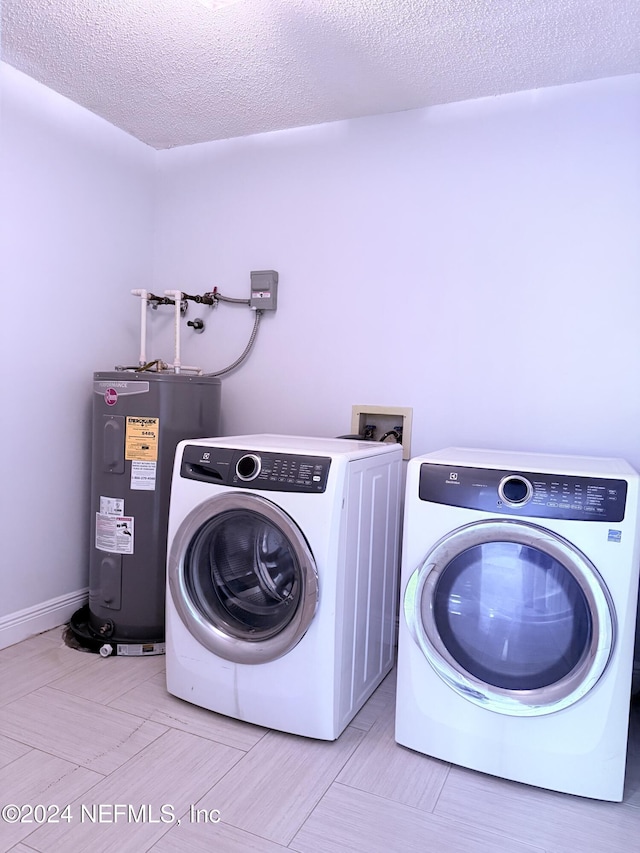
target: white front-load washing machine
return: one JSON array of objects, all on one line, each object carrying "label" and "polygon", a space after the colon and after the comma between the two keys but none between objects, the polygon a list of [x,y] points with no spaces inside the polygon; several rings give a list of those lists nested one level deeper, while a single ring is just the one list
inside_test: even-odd
[{"label": "white front-load washing machine", "polygon": [[624,783],[639,569],[639,476],[624,460],[570,457],[451,448],[411,459],[407,472],[402,569],[396,720],[396,742],[427,755],[482,772],[550,789],[605,800],[622,800]]},{"label": "white front-load washing machine", "polygon": [[176,452],[169,512],[166,619],[166,667],[168,692],[196,705],[244,721],[303,736],[335,740],[394,664],[399,570],[399,495],[402,450],[400,445],[349,440],[273,435],[251,435],[179,442]]}]

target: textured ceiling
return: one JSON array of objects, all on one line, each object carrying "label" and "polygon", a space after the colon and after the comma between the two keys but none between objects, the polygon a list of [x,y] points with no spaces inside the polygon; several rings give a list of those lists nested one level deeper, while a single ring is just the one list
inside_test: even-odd
[{"label": "textured ceiling", "polygon": [[640,72],[640,0],[243,0],[214,12],[200,0],[2,0],[2,60],[92,111],[146,143],[159,149],[213,140],[623,74]]}]

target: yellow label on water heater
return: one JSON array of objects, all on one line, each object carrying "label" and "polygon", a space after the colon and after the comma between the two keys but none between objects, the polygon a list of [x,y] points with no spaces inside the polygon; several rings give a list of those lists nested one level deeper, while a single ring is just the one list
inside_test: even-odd
[{"label": "yellow label on water heater", "polygon": [[125,456],[126,460],[145,461],[157,461],[158,455],[159,418],[126,416]]}]

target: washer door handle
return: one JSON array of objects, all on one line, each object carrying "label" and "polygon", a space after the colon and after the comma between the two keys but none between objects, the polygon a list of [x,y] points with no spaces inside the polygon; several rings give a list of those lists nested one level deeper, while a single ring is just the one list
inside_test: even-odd
[{"label": "washer door handle", "polygon": [[424,584],[424,580],[436,566],[435,562],[426,564],[421,564],[411,575],[405,589],[403,604],[406,623],[414,639],[418,642],[421,635],[421,631],[417,623],[420,618],[420,601]]}]

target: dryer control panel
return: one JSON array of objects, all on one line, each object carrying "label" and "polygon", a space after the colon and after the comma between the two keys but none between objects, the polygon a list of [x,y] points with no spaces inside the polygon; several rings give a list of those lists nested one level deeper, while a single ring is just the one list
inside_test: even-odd
[{"label": "dryer control panel", "polygon": [[517,516],[592,521],[619,522],[624,519],[627,488],[625,480],[543,473],[474,468],[463,466],[449,466],[441,464],[423,463],[420,470],[419,496],[422,500],[445,505]]},{"label": "dryer control panel", "polygon": [[242,488],[305,493],[321,493],[325,491],[331,462],[330,458],[316,456],[270,452],[253,451],[211,446],[187,445],[183,451],[180,472],[181,477],[199,481]]}]

